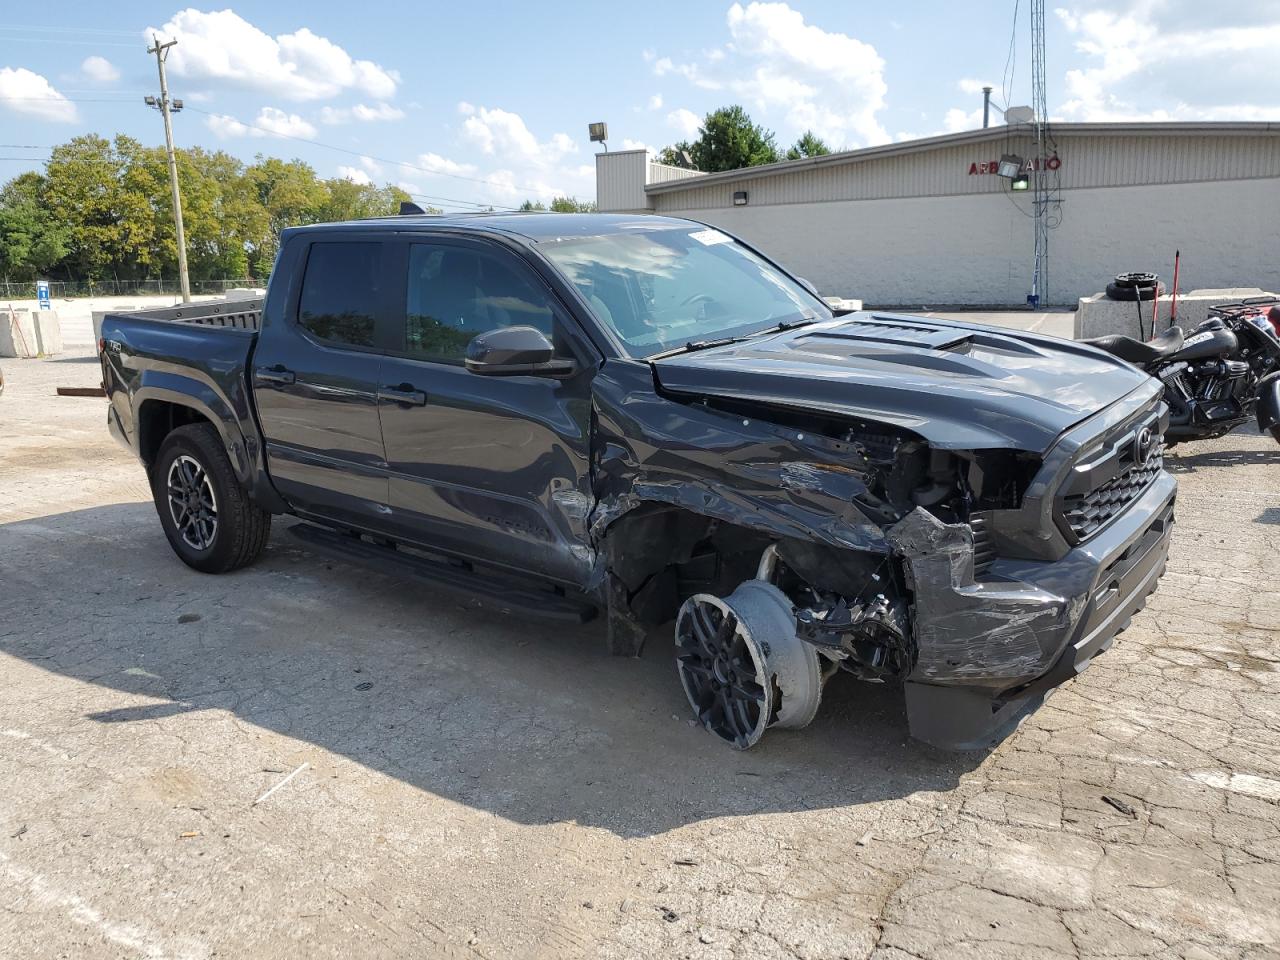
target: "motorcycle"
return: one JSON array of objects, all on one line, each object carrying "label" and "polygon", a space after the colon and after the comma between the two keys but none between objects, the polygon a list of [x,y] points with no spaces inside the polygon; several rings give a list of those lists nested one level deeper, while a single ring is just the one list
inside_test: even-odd
[{"label": "motorcycle", "polygon": [[1255,298],[1211,307],[1208,318],[1186,335],[1177,325],[1146,342],[1118,334],[1082,341],[1135,365],[1163,383],[1165,400],[1170,409],[1170,425],[1164,439],[1167,444],[1218,437],[1255,417],[1260,431],[1280,442],[1280,299]]}]

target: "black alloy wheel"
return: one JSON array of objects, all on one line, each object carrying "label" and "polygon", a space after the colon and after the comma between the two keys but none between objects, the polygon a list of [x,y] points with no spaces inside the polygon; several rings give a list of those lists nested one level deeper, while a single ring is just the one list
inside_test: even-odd
[{"label": "black alloy wheel", "polygon": [[741,620],[721,599],[708,594],[692,597],[682,610],[676,626],[677,663],[682,684],[700,722],[706,729],[739,749],[745,749],[757,742],[771,719],[773,697],[766,683],[766,674]]},{"label": "black alloy wheel", "polygon": [[203,551],[211,548],[216,538],[218,521],[217,514],[217,499],[208,474],[200,463],[191,456],[183,454],[173,459],[169,468],[167,480],[167,500],[174,525],[183,541],[194,550]]}]

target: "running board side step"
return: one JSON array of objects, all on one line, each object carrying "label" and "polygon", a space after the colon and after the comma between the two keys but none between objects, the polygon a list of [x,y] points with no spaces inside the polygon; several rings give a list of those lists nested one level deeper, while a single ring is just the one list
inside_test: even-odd
[{"label": "running board side step", "polygon": [[392,577],[409,578],[468,593],[487,607],[505,613],[515,613],[563,622],[585,623],[594,618],[597,611],[590,603],[566,595],[533,579],[500,574],[490,577],[478,572],[468,562],[440,559],[398,548],[392,543],[377,543],[356,535],[333,530],[302,521],[289,527],[288,532],[309,550],[338,561],[357,564]]}]

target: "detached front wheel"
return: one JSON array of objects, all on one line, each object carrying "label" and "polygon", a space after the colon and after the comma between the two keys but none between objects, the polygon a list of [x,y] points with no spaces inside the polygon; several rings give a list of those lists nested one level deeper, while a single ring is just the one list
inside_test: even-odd
[{"label": "detached front wheel", "polygon": [[754,579],[741,584],[725,599],[708,594],[695,594],[680,609],[676,623],[677,670],[688,699],[703,727],[735,748],[745,750],[755,745],[770,727],[801,729],[813,721],[820,703],[823,681],[816,649],[798,638],[793,606],[785,594],[772,583]]},{"label": "detached front wheel", "polygon": [[193,569],[208,573],[226,573],[253,562],[262,552],[269,538],[271,515],[255,506],[236,477],[220,437],[212,424],[192,424],[175,429],[165,439],[151,470],[150,480],[156,508],[169,543],[181,560]]}]

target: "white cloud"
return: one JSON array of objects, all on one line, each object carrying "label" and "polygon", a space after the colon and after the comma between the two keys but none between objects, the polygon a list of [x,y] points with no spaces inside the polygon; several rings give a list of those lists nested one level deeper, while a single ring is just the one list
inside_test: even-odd
[{"label": "white cloud", "polygon": [[383,101],[395,93],[400,76],[368,60],[356,60],[341,47],[303,27],[294,32],[271,37],[229,9],[207,13],[191,8],[179,12],[160,28],[149,27],[143,34],[149,43],[153,34],[180,41],[170,52],[169,65],[175,75],[197,81],[216,81],[261,90],[292,100],[313,100],[331,97],[346,90],[359,91]]},{"label": "white cloud", "polygon": [[120,72],[111,62],[101,56],[93,55],[86,58],[81,65],[81,71],[87,79],[95,83],[104,84],[115,83],[120,77]]},{"label": "white cloud", "polygon": [[[884,61],[873,46],[848,34],[830,31],[806,21],[803,15],[784,2],[752,2],[745,6],[735,2],[728,10],[726,19],[730,43],[702,54],[702,62],[677,63],[667,56],[648,58],[655,76],[679,76],[700,89],[725,89],[744,99],[758,115],[756,119],[783,131],[785,140],[811,129],[834,146],[879,144],[890,139],[877,117],[885,107]],[[670,123],[678,113],[667,115]]]},{"label": "white cloud", "polygon": [[472,164],[455,162],[434,153],[425,153],[419,155],[416,160],[416,165],[420,170],[434,174],[439,174],[474,177],[478,172],[477,167]]},{"label": "white cloud", "polygon": [[648,109],[652,111],[661,109],[663,105],[663,97],[659,94],[655,94],[648,99]]},{"label": "white cloud", "polygon": [[651,155],[655,155],[658,151],[648,144],[642,141],[629,138],[624,138],[622,142],[622,150],[644,150]]},{"label": "white cloud", "polygon": [[445,191],[441,180],[462,177],[484,181],[466,192],[499,206],[514,205],[527,198],[546,200],[562,195],[586,198],[594,195],[594,164],[579,161],[583,148],[565,133],[554,133],[544,139],[533,132],[520,115],[501,109],[472,104],[464,101],[457,106],[461,118],[461,139],[479,151],[485,160],[482,164],[462,163],[434,153],[423,153],[416,158],[415,169],[405,169],[405,176],[441,178],[427,190]]},{"label": "white cloud", "polygon": [[247,136],[255,133],[250,127],[230,116],[211,114],[205,118],[205,125],[220,139],[224,139]]},{"label": "white cloud", "polygon": [[209,115],[206,119],[206,125],[218,138],[278,136],[311,139],[316,135],[316,128],[297,114],[290,114],[278,108],[268,106],[262,108],[251,123],[245,123],[227,115]]},{"label": "white cloud", "polygon": [[361,103],[355,105],[352,109],[352,114],[355,119],[365,122],[380,121],[389,121],[401,119],[405,116],[404,111],[385,102],[380,102],[371,107]]},{"label": "white cloud", "polygon": [[885,107],[884,61],[873,46],[848,35],[824,30],[806,22],[802,14],[783,3],[752,3],[746,8],[734,3],[727,16],[735,52],[757,61],[755,101],[765,107],[775,104],[787,112],[785,125],[793,130],[812,129],[820,135],[837,142],[857,140],[865,144],[882,143],[890,139],[875,115]]},{"label": "white cloud", "polygon": [[359,185],[372,185],[372,180],[368,173],[358,168],[343,165],[336,168],[339,176]]},{"label": "white cloud", "polygon": [[551,168],[567,155],[578,151],[578,145],[564,133],[555,133],[547,142],[539,142],[519,115],[497,108],[479,107],[476,112],[465,119],[463,125],[463,135],[485,154],[517,159],[524,164],[533,163]]},{"label": "white cloud", "polygon": [[1087,63],[1065,72],[1066,98],[1058,110],[1064,119],[1087,121],[1276,119],[1280,114],[1280,88],[1274,80],[1274,51],[1280,47],[1280,12],[1275,5],[1225,1],[1212,7],[1176,0],[1131,0],[1104,8],[1086,3],[1054,11],[1069,34],[1074,37],[1075,53]]},{"label": "white cloud", "polygon": [[78,118],[76,106],[52,86],[45,77],[24,68],[5,68],[0,68],[0,105],[13,111],[53,122],[76,122]]},{"label": "white cloud", "polygon": [[995,89],[996,85],[988,81],[969,78],[963,78],[957,82],[957,88],[962,92],[968,94],[981,94],[985,86]]},{"label": "white cloud", "polygon": [[279,108],[263,107],[254,121],[254,126],[261,128],[270,134],[292,137],[313,138],[317,132],[314,126],[296,114],[289,114]]},{"label": "white cloud", "polygon": [[667,114],[666,120],[668,125],[676,129],[682,137],[686,139],[696,137],[702,122],[702,118],[686,108],[679,108]]},{"label": "white cloud", "polygon": [[[694,62],[676,64],[668,57],[664,57],[653,63],[653,72],[655,76],[662,77],[670,74],[679,75],[694,85],[703,89],[714,90],[722,89],[725,84],[721,81],[706,75],[700,65]],[[714,58],[713,62],[722,59],[721,55]]]},{"label": "white cloud", "polygon": [[972,111],[966,111],[960,108],[949,109],[944,116],[944,126],[946,132],[951,133],[977,129],[982,126],[982,109],[980,107]]},{"label": "white cloud", "polygon": [[328,125],[343,124],[353,120],[365,122],[398,120],[405,116],[404,111],[390,104],[383,102],[371,107],[361,103],[349,108],[344,107],[338,108],[328,106],[322,107],[319,116],[321,122]]}]

